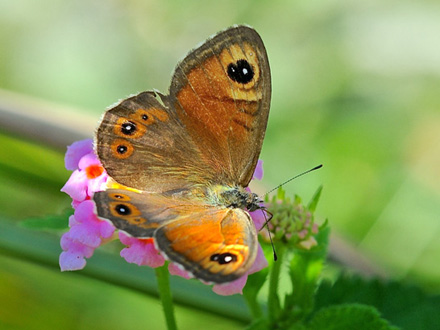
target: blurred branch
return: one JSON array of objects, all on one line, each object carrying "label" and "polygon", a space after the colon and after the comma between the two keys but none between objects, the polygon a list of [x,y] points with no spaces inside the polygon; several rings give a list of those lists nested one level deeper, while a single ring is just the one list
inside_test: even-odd
[{"label": "blurred branch", "polygon": [[[0,128],[4,129],[15,135],[17,135],[64,150],[66,146],[77,140],[88,138],[92,138],[97,124],[97,118],[86,115],[73,108],[69,108],[52,104],[26,96],[0,89]],[[329,256],[331,260],[357,271],[366,276],[373,276],[386,277],[386,273],[372,262],[351,243],[336,234],[330,235]]]},{"label": "blurred branch", "polygon": [[330,236],[328,254],[329,260],[354,270],[366,277],[374,277],[387,278],[388,274],[380,267],[374,263],[350,242],[339,235],[332,232]]},{"label": "blurred branch", "polygon": [[97,117],[88,116],[75,109],[61,106],[42,101],[31,97],[0,89],[0,129],[4,130],[14,135],[16,135],[49,145],[58,149],[65,150],[65,147],[75,141],[87,138],[92,138],[96,127]]}]

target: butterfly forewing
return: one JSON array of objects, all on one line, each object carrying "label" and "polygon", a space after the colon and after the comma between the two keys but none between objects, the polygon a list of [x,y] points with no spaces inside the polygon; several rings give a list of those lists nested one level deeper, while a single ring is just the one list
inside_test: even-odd
[{"label": "butterfly forewing", "polygon": [[106,112],[97,133],[97,153],[108,174],[119,183],[137,189],[147,191],[160,192],[185,189],[197,185],[203,185],[209,179],[210,169],[201,159],[200,151],[196,148],[185,128],[177,117],[175,111],[166,104],[167,98],[163,96],[159,101],[159,96],[152,92],[144,92],[123,101],[113,108]]},{"label": "butterfly forewing", "polygon": [[243,26],[239,26],[219,33],[200,47],[194,50],[177,66],[170,89],[171,104],[175,107],[179,117],[202,153],[203,159],[216,174],[216,183],[248,185],[256,165],[260,153],[266,127],[270,105],[271,89],[270,71],[266,51],[260,37],[253,29]]}]

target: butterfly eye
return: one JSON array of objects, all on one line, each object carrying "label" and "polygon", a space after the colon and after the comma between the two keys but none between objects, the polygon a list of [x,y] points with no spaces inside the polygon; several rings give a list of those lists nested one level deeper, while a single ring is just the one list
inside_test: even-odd
[{"label": "butterfly eye", "polygon": [[237,257],[235,254],[227,253],[223,253],[221,254],[215,254],[211,256],[210,260],[218,262],[221,265],[226,264],[237,261]]},{"label": "butterfly eye", "polygon": [[227,68],[227,73],[230,78],[234,81],[238,82],[239,83],[246,84],[250,82],[253,78],[254,76],[254,70],[247,60],[243,59],[239,60],[235,63],[230,63]]}]

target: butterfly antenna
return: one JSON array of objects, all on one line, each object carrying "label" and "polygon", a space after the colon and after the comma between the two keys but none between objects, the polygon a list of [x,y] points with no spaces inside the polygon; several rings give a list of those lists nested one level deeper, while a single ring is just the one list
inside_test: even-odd
[{"label": "butterfly antenna", "polygon": [[287,180],[269,191],[262,196],[265,196],[281,187],[286,184],[295,179],[308,173],[318,169],[322,167],[323,165],[321,164],[317,166],[316,166],[313,168],[299,174]]},{"label": "butterfly antenna", "polygon": [[[264,208],[260,209],[262,210],[265,220],[265,222],[261,228],[259,229],[261,230],[266,226],[270,240],[271,245],[273,250],[273,255],[274,261],[277,261],[277,256],[274,244],[273,243],[272,236],[270,231],[267,225],[268,225],[269,221],[272,219],[273,215],[272,213],[268,211]],[[266,213],[270,214],[270,218],[268,219],[267,220]]]}]

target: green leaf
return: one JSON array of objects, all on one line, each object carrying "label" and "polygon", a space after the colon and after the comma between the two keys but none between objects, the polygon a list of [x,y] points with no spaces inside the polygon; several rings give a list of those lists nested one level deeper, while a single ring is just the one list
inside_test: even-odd
[{"label": "green leaf", "polygon": [[307,207],[312,213],[315,211],[320,198],[323,187],[322,184],[317,190],[310,201]]},{"label": "green leaf", "polygon": [[440,296],[428,296],[419,288],[412,286],[406,286],[396,282],[383,282],[377,279],[367,281],[360,278],[361,277],[342,275],[333,285],[326,281],[321,284],[317,292],[315,303],[316,309],[322,308],[327,306],[346,303],[359,303],[371,305],[377,308],[384,318],[403,329],[414,329],[423,330],[440,329]]},{"label": "green leaf", "polygon": [[374,307],[358,304],[349,304],[345,305],[332,306],[321,310],[317,312],[306,329],[315,330],[338,330],[345,329],[368,330],[394,330],[399,328],[390,325],[387,321],[381,318],[379,312]]},{"label": "green leaf", "polygon": [[63,230],[68,228],[68,221],[69,217],[73,214],[73,209],[66,209],[62,214],[56,215],[50,215],[45,217],[37,218],[31,218],[20,221],[19,224],[22,227],[30,229],[39,230]]}]

